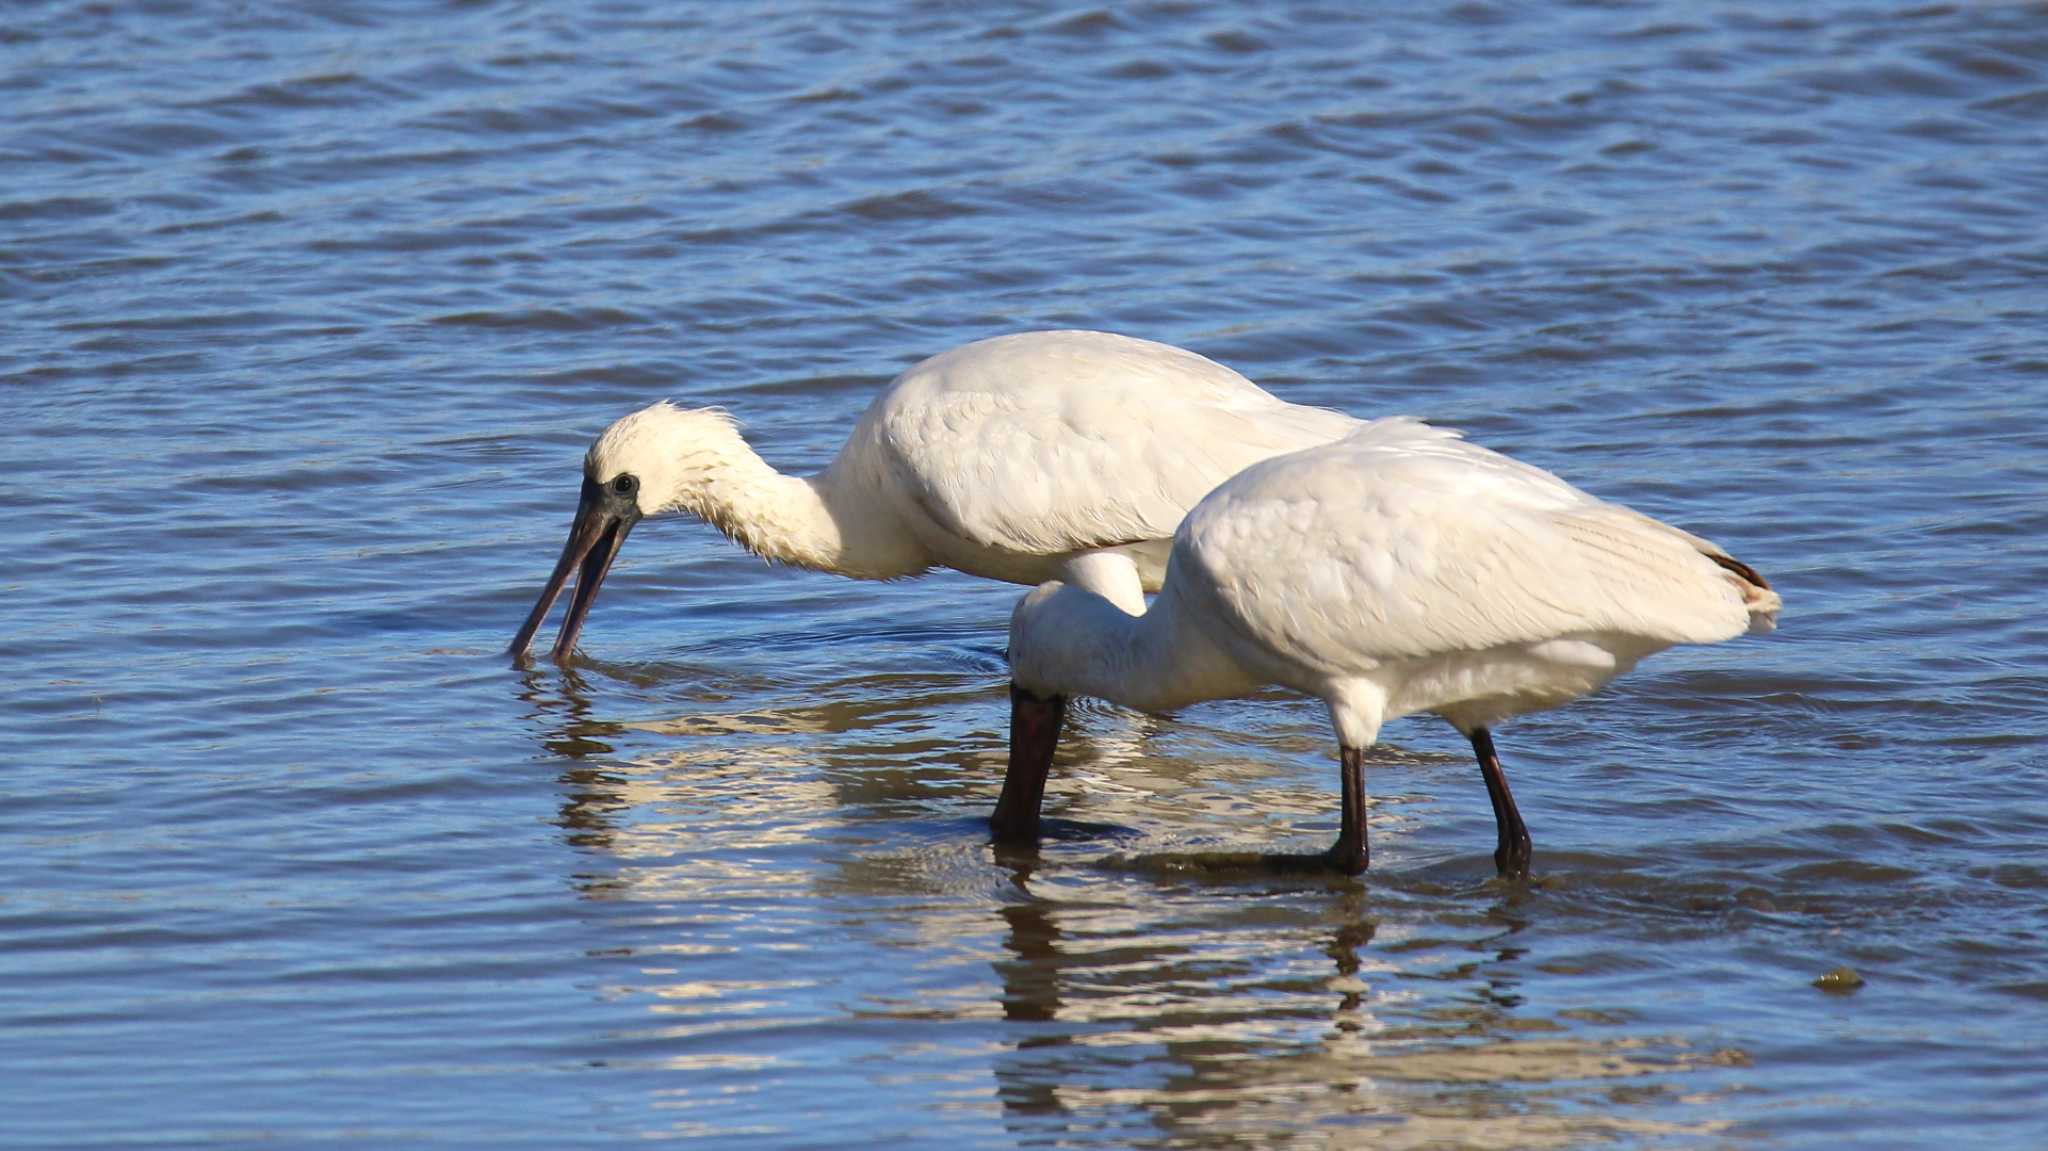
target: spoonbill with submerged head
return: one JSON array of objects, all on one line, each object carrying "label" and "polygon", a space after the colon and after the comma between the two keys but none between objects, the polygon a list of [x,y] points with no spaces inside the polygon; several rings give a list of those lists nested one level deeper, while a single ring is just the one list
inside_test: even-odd
[{"label": "spoonbill with submerged head", "polygon": [[1513,716],[1566,703],[1603,685],[1649,654],[1677,643],[1709,643],[1772,629],[1782,602],[1763,577],[1713,543],[1576,489],[1554,475],[1465,441],[1456,432],[1396,417],[1367,423],[1340,440],[1252,465],[1198,502],[1174,535],[1164,586],[1148,610],[1137,615],[1081,587],[1048,582],[1023,597],[1010,624],[1012,724],[1008,770],[992,823],[998,841],[1033,842],[1067,696],[1083,693],[1152,712],[1282,685],[1324,701],[1340,748],[1341,824],[1325,862],[1353,875],[1369,866],[1362,759],[1385,721],[1416,712],[1436,712],[1471,740],[1492,803],[1499,837],[1494,859],[1502,875],[1527,875],[1532,844],[1495,753],[1490,728]]},{"label": "spoonbill with submerged head", "polygon": [[1160,585],[1173,532],[1188,508],[1219,483],[1253,462],[1339,438],[1361,422],[1342,413],[1285,403],[1223,365],[1179,348],[1101,332],[1051,330],[981,340],[925,360],[899,375],[868,407],[830,467],[811,477],[783,476],[753,453],[725,413],[657,404],[621,418],[598,437],[586,456],[579,505],[562,556],[509,651],[520,659],[574,572],[577,585],[551,654],[558,661],[570,655],[600,586],[629,533],[641,519],[674,511],[694,515],[769,561],[867,579],[913,577],[937,566],[1026,585],[1060,578],[1136,613]]}]

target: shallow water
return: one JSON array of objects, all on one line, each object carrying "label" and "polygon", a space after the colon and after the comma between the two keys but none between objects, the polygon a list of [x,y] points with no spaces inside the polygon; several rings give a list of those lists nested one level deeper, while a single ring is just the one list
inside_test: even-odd
[{"label": "shallow water", "polygon": [[[0,354],[5,803],[0,812],[0,1136],[6,1147],[699,1145],[957,1147],[2037,1147],[2048,1141],[2048,811],[2039,746],[2047,732],[2048,8],[2018,5],[1463,4],[1361,15],[1348,6],[583,5],[39,5],[0,21]],[[920,356],[1002,330],[1103,327],[1195,347],[1300,402],[1423,415],[1730,545],[1785,593],[1780,633],[1661,656],[1592,700],[1504,727],[1498,741],[1536,841],[1536,881],[1495,882],[1486,794],[1456,733],[1423,718],[1392,725],[1368,773],[1375,868],[1364,880],[1281,877],[1227,864],[1230,853],[1320,847],[1335,827],[1337,772],[1319,707],[1275,696],[1154,720],[1083,704],[1047,800],[1066,831],[1035,853],[995,852],[983,829],[1002,774],[1007,588],[949,575],[884,587],[765,568],[696,523],[651,523],[636,533],[585,633],[583,663],[515,670],[499,655],[561,546],[586,438],[617,414],[658,397],[730,407],[773,462],[820,467],[875,387]],[[1840,964],[1867,981],[1847,994],[1811,985]]]}]

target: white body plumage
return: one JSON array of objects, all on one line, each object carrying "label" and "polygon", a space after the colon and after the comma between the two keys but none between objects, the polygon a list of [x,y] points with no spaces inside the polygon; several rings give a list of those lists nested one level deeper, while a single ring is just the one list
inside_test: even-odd
[{"label": "white body plumage", "polygon": [[1454,432],[1395,417],[1362,425],[1340,440],[1255,464],[1222,484],[1191,510],[1174,537],[1165,585],[1149,610],[1136,616],[1083,589],[1049,582],[1023,597],[1013,616],[1010,640],[1013,682],[1029,699],[1085,693],[1151,711],[1283,685],[1324,700],[1343,749],[1370,747],[1385,721],[1414,712],[1438,712],[1491,756],[1489,725],[1591,692],[1653,652],[1678,643],[1709,643],[1773,627],[1781,600],[1755,572],[1707,541],[1576,489],[1553,475],[1463,440]]},{"label": "white body plumage", "polygon": [[1201,496],[1250,463],[1340,437],[1360,424],[1353,416],[1283,402],[1226,367],[1183,349],[1107,333],[1053,330],[991,338],[935,356],[907,369],[874,399],[829,467],[814,477],[783,476],[755,455],[726,414],[658,404],[623,417],[600,435],[585,459],[585,498],[564,557],[513,648],[521,653],[578,563],[584,570],[554,655],[565,656],[611,557],[638,518],[669,512],[691,513],[768,560],[860,578],[892,579],[944,566],[982,577],[1032,584],[1057,577],[1087,587],[1132,610],[1143,610],[1143,591],[1160,587],[1173,530]]}]

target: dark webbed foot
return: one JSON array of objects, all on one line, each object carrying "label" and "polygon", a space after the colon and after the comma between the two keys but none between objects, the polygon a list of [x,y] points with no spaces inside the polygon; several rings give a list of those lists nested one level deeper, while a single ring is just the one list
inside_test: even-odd
[{"label": "dark webbed foot", "polygon": [[1338,842],[1321,854],[1320,859],[1330,868],[1349,875],[1358,875],[1367,870],[1369,865],[1369,853],[1364,841],[1351,841],[1340,837]]}]

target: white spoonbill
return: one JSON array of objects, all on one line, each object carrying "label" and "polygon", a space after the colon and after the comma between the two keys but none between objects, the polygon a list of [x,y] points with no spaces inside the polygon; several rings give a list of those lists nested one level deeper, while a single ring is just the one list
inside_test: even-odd
[{"label": "white spoonbill", "polygon": [[828,469],[811,477],[783,476],[754,454],[725,413],[657,404],[621,418],[598,437],[585,459],[580,503],[562,556],[509,650],[521,658],[573,571],[581,571],[551,656],[567,658],[605,575],[633,526],[643,517],[682,511],[710,523],[742,546],[770,561],[868,579],[908,578],[938,566],[1024,585],[1059,578],[1091,589],[1133,612],[1144,610],[1143,592],[1159,588],[1173,531],[1189,508],[1219,483],[1253,462],[1341,437],[1361,422],[1342,413],[1285,403],[1223,365],[1179,348],[1098,331],[1049,331],[1002,336],[965,345],[912,366],[875,397]]},{"label": "white spoonbill", "polygon": [[1762,576],[1712,543],[1586,493],[1547,473],[1410,419],[1392,418],[1365,424],[1341,440],[1251,465],[1198,502],[1174,535],[1165,584],[1149,610],[1135,615],[1083,588],[1050,581],[1027,594],[1014,611],[1010,634],[1012,721],[1009,766],[991,826],[1001,841],[1035,840],[1045,783],[1068,695],[1087,694],[1151,712],[1281,685],[1324,700],[1340,746],[1342,828],[1326,862],[1354,875],[1369,865],[1361,762],[1384,722],[1410,713],[1435,711],[1470,739],[1490,795],[1498,828],[1495,862],[1502,875],[1527,875],[1532,847],[1491,741],[1490,727],[1518,714],[1562,704],[1596,689],[1650,653],[1678,643],[1708,643],[1772,629],[1782,602]]}]

